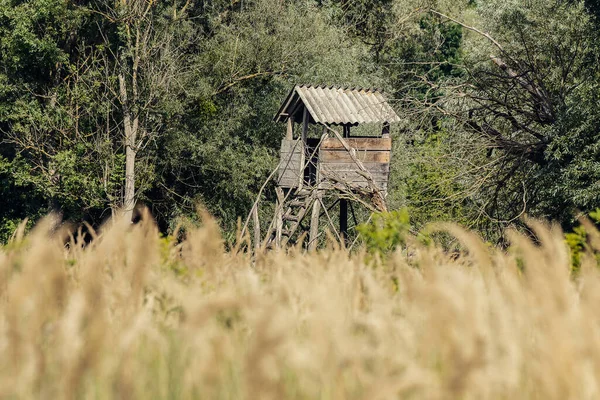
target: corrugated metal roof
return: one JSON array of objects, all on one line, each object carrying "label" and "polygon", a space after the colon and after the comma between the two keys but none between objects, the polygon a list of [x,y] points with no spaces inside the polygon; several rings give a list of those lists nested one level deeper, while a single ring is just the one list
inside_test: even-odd
[{"label": "corrugated metal roof", "polygon": [[400,119],[388,103],[382,93],[376,89],[354,88],[297,85],[292,90],[280,108],[274,120],[284,122],[299,110],[297,101],[302,101],[312,118],[312,122],[320,124],[352,124],[394,122],[398,122]]}]

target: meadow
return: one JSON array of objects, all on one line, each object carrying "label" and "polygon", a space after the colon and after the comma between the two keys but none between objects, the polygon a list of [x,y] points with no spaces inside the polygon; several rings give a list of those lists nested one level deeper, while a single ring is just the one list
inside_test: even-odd
[{"label": "meadow", "polygon": [[[326,248],[309,254],[301,248],[250,254],[241,247],[226,248],[216,222],[205,213],[201,227],[187,228],[183,243],[160,237],[151,217],[134,226],[117,222],[106,225],[86,247],[68,238],[53,216],[41,221],[30,233],[17,232],[10,243],[0,249],[0,398],[17,399],[374,399],[589,399],[600,398],[600,274],[594,257],[583,254],[579,270],[573,274],[569,251],[560,228],[539,222],[529,222],[538,239],[535,243],[518,232],[509,232],[511,244],[507,250],[485,245],[477,235],[453,225],[438,225],[461,243],[461,254],[450,254],[434,243],[425,245],[414,239],[383,258],[359,249],[350,253],[332,241]],[[589,243],[598,249],[599,233],[590,229]]]}]

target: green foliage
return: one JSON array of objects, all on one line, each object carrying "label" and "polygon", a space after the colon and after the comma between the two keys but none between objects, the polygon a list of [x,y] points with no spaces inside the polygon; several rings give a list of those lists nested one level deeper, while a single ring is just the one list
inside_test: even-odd
[{"label": "green foliage", "polygon": [[22,162],[22,158],[11,162],[0,154],[0,197],[2,200],[2,207],[0,210],[0,243],[6,243],[10,238],[17,228],[21,221],[28,217],[30,218],[30,224],[38,218],[44,215],[47,211],[43,196],[35,185],[26,179],[21,179],[21,177],[27,177],[28,166]]},{"label": "green foliage", "polygon": [[[565,233],[565,240],[570,249],[571,259],[571,267],[574,272],[578,271],[581,265],[581,260],[582,256],[586,251],[589,254],[593,254],[596,258],[598,265],[600,265],[600,254],[588,245],[588,233],[583,225],[575,226],[572,231]],[[597,224],[600,223],[600,207],[589,213],[589,218]]]},{"label": "green foliage", "polygon": [[177,276],[184,277],[189,273],[189,269],[182,263],[179,257],[174,257],[173,254],[175,252],[175,248],[177,244],[177,238],[171,235],[162,235],[159,240],[159,244],[160,264],[166,269],[176,274]]},{"label": "green foliage", "polygon": [[408,172],[404,178],[403,183],[406,188],[406,203],[415,224],[420,227],[431,221],[452,221],[469,226],[477,221],[467,219],[466,215],[469,202],[465,193],[466,189],[456,177],[460,175],[463,169],[463,165],[453,163],[450,155],[454,144],[450,139],[447,132],[441,130],[429,134],[419,141],[414,141],[410,153],[410,158],[404,163],[400,164],[396,168],[405,168]]},{"label": "green foliage", "polygon": [[[344,30],[332,25],[321,11],[307,2],[299,3],[260,0],[242,5],[224,1],[212,2],[210,8],[200,3],[154,2],[149,10],[153,33],[148,44],[154,53],[140,61],[138,93],[141,101],[133,106],[144,110],[140,120],[149,139],[140,150],[136,165],[136,185],[139,200],[150,204],[163,230],[167,230],[178,216],[193,213],[196,202],[202,201],[232,233],[238,216],[245,215],[260,185],[275,166],[282,129],[270,119],[293,82],[377,85],[377,77],[361,75],[359,71],[368,60],[366,46],[351,42]],[[29,216],[34,218],[51,210],[60,210],[66,219],[87,220],[96,226],[115,208],[122,204],[124,173],[123,117],[117,76],[121,63],[133,61],[125,20],[111,17],[124,11],[112,4],[87,1],[76,3],[60,0],[21,1],[1,0],[0,5],[0,129],[3,192],[12,193],[5,198],[11,204],[2,211],[2,221],[17,221]],[[163,79],[158,73],[165,64],[174,67]],[[22,203],[19,197],[28,191],[30,196]]]},{"label": "green foliage", "polygon": [[586,243],[587,239],[587,234],[585,228],[582,226],[578,226],[573,229],[573,231],[565,234],[565,238],[566,242],[570,249],[571,253],[571,261],[572,269],[576,270],[580,267],[581,263],[581,255],[585,248]]},{"label": "green foliage", "polygon": [[[419,26],[406,29],[395,51],[390,51],[389,75],[407,120],[402,132],[406,133],[408,146],[415,146],[414,151],[404,151],[406,159],[400,164],[408,171],[395,176],[394,187],[404,188],[404,193],[390,193],[398,205],[416,205],[411,211],[415,224],[431,219],[450,219],[480,229],[487,239],[501,242],[506,225],[519,225],[522,214],[559,220],[567,230],[574,225],[575,209],[590,212],[600,205],[599,128],[600,114],[597,106],[600,95],[598,60],[600,56],[597,25],[591,15],[593,2],[576,1],[558,2],[552,0],[516,1],[478,1],[453,8],[438,3],[431,7],[474,29],[464,29],[438,14],[425,14],[419,18]],[[402,8],[409,13],[410,4]]]},{"label": "green foliage", "polygon": [[[482,29],[502,45],[502,50],[479,35],[471,35],[466,48],[468,56],[465,62],[471,73],[465,83],[477,89],[470,95],[462,96],[472,98],[471,111],[461,117],[473,121],[463,135],[478,134],[484,139],[479,148],[492,147],[499,151],[490,151],[487,158],[481,157],[482,153],[473,152],[478,161],[471,160],[481,169],[481,173],[472,175],[472,180],[481,182],[485,173],[489,178],[477,191],[480,207],[497,221],[514,221],[523,211],[524,204],[529,215],[559,220],[565,228],[573,227],[575,210],[590,212],[600,205],[600,196],[596,186],[600,176],[598,162],[600,133],[598,129],[600,118],[597,105],[600,94],[598,60],[600,53],[597,30],[582,1],[562,2],[538,0],[529,2],[513,1],[500,4],[493,1],[480,1],[476,10]],[[531,85],[515,84],[515,80],[490,60],[490,53],[502,59],[513,72],[522,75]],[[466,101],[456,104],[452,112],[470,108]],[[486,127],[479,130],[473,126]]]},{"label": "green foliage", "polygon": [[[238,217],[247,214],[261,185],[277,164],[279,146],[284,130],[283,126],[272,121],[272,116],[293,85],[299,82],[377,85],[377,76],[360,74],[366,55],[366,47],[349,41],[343,30],[331,25],[318,9],[305,3],[276,4],[270,0],[261,0],[244,7],[243,11],[230,12],[225,22],[214,25],[212,35],[199,44],[201,51],[193,57],[194,66],[197,70],[190,78],[186,95],[188,99],[182,115],[170,121],[170,128],[159,140],[157,161],[162,172],[160,189],[150,194],[149,199],[159,204],[156,211],[170,220],[181,214],[192,214],[197,201],[204,203],[230,233],[234,232]],[[269,201],[264,201],[265,207],[272,207]],[[274,201],[274,193],[269,192],[270,200]]]},{"label": "green foliage", "polygon": [[385,254],[405,244],[405,237],[409,234],[410,224],[409,214],[407,209],[401,209],[388,212],[378,213],[373,214],[370,222],[357,226],[357,230],[365,244],[368,251],[377,254]]},{"label": "green foliage", "polygon": [[[452,221],[480,229],[488,240],[501,240],[505,225],[516,224],[524,211],[533,216],[559,219],[567,230],[575,224],[574,209],[590,212],[600,206],[600,112],[598,7],[595,1],[515,1],[380,0],[256,1],[169,2],[161,0],[150,4],[146,26],[152,33],[139,63],[136,110],[145,139],[139,149],[136,164],[137,199],[149,205],[165,233],[181,215],[192,215],[197,201],[205,204],[232,237],[238,217],[246,215],[262,183],[277,165],[278,147],[285,127],[275,124],[271,117],[293,84],[300,82],[384,87],[404,120],[395,128],[389,199],[392,208],[406,207],[417,229],[432,220]],[[97,224],[122,204],[125,175],[124,115],[118,73],[131,70],[135,58],[125,8],[120,2],[48,0],[0,0],[0,195],[4,202],[0,214],[0,242],[5,242],[18,221],[60,210],[65,218]],[[402,213],[380,216],[364,227],[369,247],[384,252],[400,243],[408,224]],[[542,94],[536,95],[490,60],[492,53]],[[587,239],[578,227],[566,239],[579,252]],[[473,30],[429,10],[435,9],[492,36],[500,46]],[[272,211],[273,190],[267,189],[261,216]],[[551,108],[551,118],[540,117],[543,106]]]},{"label": "green foliage", "polygon": [[375,60],[379,61],[385,46],[389,40],[394,15],[393,10],[394,0],[330,0],[323,2],[323,6],[327,8],[333,20],[348,27],[348,32],[370,46]]}]

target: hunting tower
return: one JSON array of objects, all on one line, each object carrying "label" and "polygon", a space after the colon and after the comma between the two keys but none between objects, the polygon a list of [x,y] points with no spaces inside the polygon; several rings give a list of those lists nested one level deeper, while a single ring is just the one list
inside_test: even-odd
[{"label": "hunting tower", "polygon": [[[379,90],[347,87],[298,85],[294,87],[283,102],[273,120],[287,124],[286,134],[281,143],[280,160],[276,179],[278,200],[274,219],[268,235],[277,247],[288,242],[301,226],[303,219],[312,207],[309,231],[309,249],[317,246],[319,219],[324,214],[333,230],[337,232],[322,199],[324,194],[337,196],[339,206],[339,239],[347,239],[348,201],[359,200],[364,204],[370,205],[372,210],[384,210],[389,177],[391,149],[390,124],[400,120]],[[380,124],[382,130],[371,136],[351,136],[351,128],[360,124]]]}]

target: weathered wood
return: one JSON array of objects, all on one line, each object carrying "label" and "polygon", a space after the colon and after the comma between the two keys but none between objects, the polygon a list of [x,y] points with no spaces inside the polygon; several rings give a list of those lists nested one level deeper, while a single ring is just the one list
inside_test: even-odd
[{"label": "weathered wood", "polygon": [[297,207],[302,205],[303,203],[304,205],[304,201],[296,199],[289,202],[290,207]]},{"label": "weathered wood", "polygon": [[321,204],[320,199],[320,195],[317,195],[316,201],[314,201],[311,218],[310,226],[309,239],[308,250],[312,251],[317,248],[318,240],[318,232],[319,224],[320,206]]},{"label": "weathered wood", "polygon": [[283,204],[285,200],[284,193],[280,187],[276,187],[277,202],[276,209],[276,228],[275,247],[279,250],[281,247],[281,242],[283,226]]},{"label": "weathered wood", "polygon": [[298,144],[297,149],[288,150],[286,149],[281,151],[280,153],[282,156],[291,157],[295,157],[296,155],[300,155],[301,144]]},{"label": "weathered wood", "polygon": [[281,144],[279,174],[277,182],[280,187],[287,188],[295,188],[299,186],[302,178],[303,150],[302,142],[297,140],[292,140],[284,139]]},{"label": "weathered wood", "polygon": [[283,160],[286,164],[289,163],[287,166],[289,169],[290,165],[294,167],[299,167],[300,165],[301,158],[301,154],[297,153],[283,153],[280,155],[282,162]]},{"label": "weathered wood", "polygon": [[[348,204],[347,200],[341,198],[339,203],[340,209],[339,221],[340,227],[340,235],[343,242],[345,243],[347,239],[347,208]],[[344,124],[343,129],[343,136],[346,141],[348,141],[350,137],[350,126]],[[344,145],[344,149],[343,153],[349,157],[354,162],[357,158],[356,154],[358,152],[354,151],[352,155]],[[321,176],[325,175],[327,170],[325,169],[321,169],[320,177]],[[356,164],[352,169],[359,168]],[[347,180],[345,172],[343,179]],[[361,151],[364,147],[360,147]]]},{"label": "weathered wood", "polygon": [[292,152],[295,150],[293,149],[301,148],[301,143],[296,139],[291,140],[285,139],[283,139],[281,145],[281,152],[285,152],[287,153]]},{"label": "weathered wood", "polygon": [[305,106],[303,111],[302,128],[302,141],[304,145],[306,145],[308,129],[309,121],[309,114],[308,110]]},{"label": "weathered wood", "polygon": [[291,237],[293,235],[300,225],[300,224],[305,216],[308,209],[312,204],[315,199],[315,192],[313,192],[306,200],[305,204],[299,208],[298,213],[297,211],[296,217],[297,221],[293,222],[289,229],[283,231],[283,235],[286,235],[286,237],[282,238],[282,246],[286,245]]},{"label": "weathered wood", "polygon": [[257,250],[260,248],[261,244],[261,239],[260,222],[258,212],[258,207],[254,206],[252,213],[253,217],[254,231],[254,235],[255,249]]},{"label": "weathered wood", "polygon": [[283,188],[293,188],[298,187],[298,178],[286,177],[288,178],[283,178],[278,181],[278,185]]},{"label": "weathered wood", "polygon": [[381,182],[375,182],[371,183],[365,182],[352,182],[331,180],[329,181],[322,181],[318,186],[318,190],[337,190],[344,191],[357,189],[363,191],[371,191],[375,187],[379,191],[383,193],[387,193],[388,186],[387,183]]},{"label": "weathered wood", "polygon": [[[367,170],[359,159],[354,155],[355,151],[348,143],[347,140],[340,136],[338,132],[328,127],[326,128],[335,135],[335,136],[352,157],[352,160],[357,164],[358,168],[367,181],[367,190],[361,190],[358,192],[362,192],[370,197],[371,202],[377,211],[387,211],[387,207],[385,203],[385,193],[382,193],[381,189],[374,183],[371,174]],[[340,185],[345,186],[343,182],[339,182]]]},{"label": "weathered wood", "polygon": [[[373,162],[384,163],[390,163],[390,151],[384,150],[367,151],[359,150],[356,153],[356,158],[365,163]],[[346,162],[351,163],[353,160],[350,154],[345,150],[333,150],[321,149],[319,153],[319,160],[321,163],[334,162]]]},{"label": "weathered wood", "polygon": [[[344,163],[321,163],[319,166],[320,171],[356,171],[360,170],[355,163],[346,162]],[[378,173],[384,173],[390,171],[390,165],[387,163],[363,163],[363,165],[367,171]]]},{"label": "weathered wood", "polygon": [[[331,179],[321,182],[318,187],[321,189],[331,187],[326,184],[331,183],[343,183],[349,186],[364,188],[369,188],[369,183],[365,180],[356,180],[352,181],[347,179],[332,176]],[[379,190],[385,192],[387,191],[387,182],[383,181],[373,181],[372,184]]]},{"label": "weathered wood", "polygon": [[291,215],[292,211],[292,207],[289,207],[289,205],[284,213],[283,212],[282,219],[285,220],[286,220],[286,217],[290,215]]},{"label": "weathered wood", "polygon": [[[385,197],[380,191],[376,184],[374,184],[373,179],[365,168],[360,160],[356,159],[352,147],[348,144],[347,140],[341,137],[338,132],[328,127],[328,130],[333,133],[345,149],[353,156],[353,160],[357,165],[359,169],[363,172],[368,184],[369,190],[372,191],[371,201],[375,207],[378,211],[387,211],[387,207],[385,203]],[[390,142],[391,145],[391,139]]]},{"label": "weathered wood", "polygon": [[[327,190],[328,189],[333,189],[339,187],[339,184],[342,184],[346,189],[346,190],[354,188],[368,189],[370,184],[365,181],[349,181],[342,179],[336,179],[333,176],[332,179],[323,181],[319,183],[318,188]],[[386,193],[388,185],[386,182],[374,182],[370,183],[379,191]]]},{"label": "weathered wood", "polygon": [[293,138],[294,119],[292,115],[288,118],[287,125],[286,140],[292,140]]},{"label": "weathered wood", "polygon": [[298,175],[299,171],[301,170],[300,167],[301,155],[294,154],[289,157],[282,156],[281,159],[282,159],[281,172],[284,176],[288,172],[293,172],[293,175]]},{"label": "weathered wood", "polygon": [[259,205],[258,204],[258,203],[262,195],[263,191],[269,182],[273,179],[279,168],[279,164],[269,175],[265,181],[264,181],[259,190],[255,200],[253,204],[253,206],[245,221],[239,236],[244,238],[244,235],[248,226],[249,222],[251,218],[252,210]]},{"label": "weathered wood", "polygon": [[[330,138],[323,141],[321,145],[319,158],[319,188],[329,189],[334,187],[336,183],[345,183],[352,187],[367,188],[371,186],[386,193],[390,170],[389,166],[391,149],[391,138],[343,138],[346,145],[338,138]],[[349,134],[344,128],[344,135]],[[368,182],[372,178],[372,185]]]},{"label": "weathered wood", "polygon": [[296,215],[284,215],[284,220],[294,221],[298,221],[298,216]]},{"label": "weathered wood", "polygon": [[[358,138],[346,138],[345,140],[348,145],[358,151],[365,150],[386,150],[391,151],[392,142],[390,137],[386,138]],[[338,149],[342,150],[346,147],[336,138],[327,138],[322,141],[321,145],[321,149]]]},{"label": "weathered wood", "polygon": [[278,186],[282,188],[293,188],[298,187],[298,179],[283,179],[278,182]]},{"label": "weathered wood", "polygon": [[305,172],[306,172],[304,167],[306,163],[307,157],[311,157],[307,152],[308,150],[307,145],[308,131],[309,119],[310,115],[305,105],[304,107],[303,113],[302,128],[301,136],[302,144],[303,148],[301,153],[302,155],[302,159],[301,163],[302,169],[301,174],[300,187],[303,186],[307,178]]},{"label": "weathered wood", "polygon": [[296,192],[296,196],[299,197],[306,197],[310,195],[311,194],[311,190],[307,189],[300,189]]},{"label": "weathered wood", "polygon": [[[344,180],[350,182],[359,182],[366,181],[367,179],[364,172],[356,169],[354,170],[338,171],[340,170],[325,170],[321,169],[320,174],[321,180],[327,179],[331,177],[335,177],[340,180]],[[387,172],[376,172],[367,170],[374,182],[387,182],[389,173]]]},{"label": "weathered wood", "polygon": [[[323,176],[322,182],[326,182],[327,180],[331,180],[335,182],[360,183],[367,183],[367,179],[366,179],[357,173],[331,173]],[[371,179],[373,179],[373,183],[377,185],[380,190],[383,184],[388,183],[385,177],[376,175]]]},{"label": "weathered wood", "polygon": [[[336,190],[343,191],[354,188],[359,189],[366,190],[372,189],[372,185],[369,183],[364,181],[362,182],[352,182],[331,180],[329,181],[321,181],[318,186],[318,190]],[[381,192],[386,193],[388,186],[387,182],[372,182]]]}]

